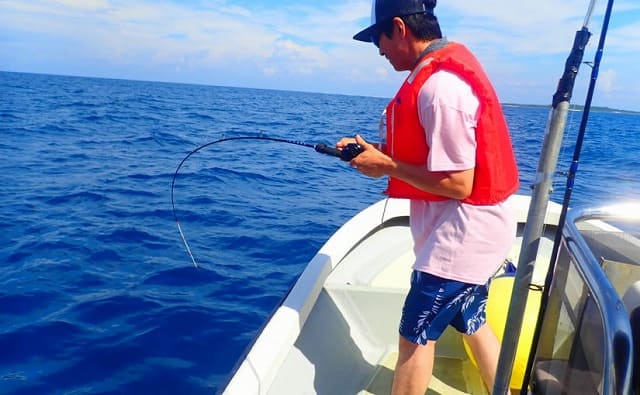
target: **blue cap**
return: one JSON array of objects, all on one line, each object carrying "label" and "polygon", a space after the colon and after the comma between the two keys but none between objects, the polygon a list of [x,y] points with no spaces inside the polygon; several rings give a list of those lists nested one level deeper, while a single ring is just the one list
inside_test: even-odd
[{"label": "blue cap", "polygon": [[358,41],[371,42],[373,34],[380,34],[379,27],[381,23],[396,17],[406,16],[412,14],[428,12],[433,14],[433,6],[429,6],[429,3],[435,4],[435,2],[427,0],[372,0],[371,19],[371,25],[365,29],[356,34],[353,38]]}]

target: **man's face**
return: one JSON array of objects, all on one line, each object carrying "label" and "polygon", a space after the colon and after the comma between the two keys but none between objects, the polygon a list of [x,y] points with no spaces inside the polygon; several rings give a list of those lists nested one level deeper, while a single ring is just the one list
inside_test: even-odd
[{"label": "man's face", "polygon": [[397,72],[398,71],[411,70],[414,62],[406,62],[406,42],[401,39],[401,29],[397,22],[402,22],[400,18],[395,18],[393,27],[390,36],[382,32],[377,37],[372,37],[374,44],[377,44],[380,56],[385,56]]}]

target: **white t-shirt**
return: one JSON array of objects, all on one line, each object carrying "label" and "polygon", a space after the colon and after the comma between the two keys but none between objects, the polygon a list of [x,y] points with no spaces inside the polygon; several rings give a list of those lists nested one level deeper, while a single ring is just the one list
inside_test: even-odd
[{"label": "white t-shirt", "polygon": [[[509,201],[489,206],[471,205],[453,199],[444,201],[432,202],[412,199],[410,206],[410,219],[416,257],[414,268],[437,276],[473,284],[484,284],[493,275],[503,262],[515,239],[516,223]],[[420,121],[425,130],[427,143],[430,148],[426,168],[431,171],[460,171],[475,167],[476,149],[475,130],[480,103],[469,85],[456,74],[446,71],[438,71],[429,78],[421,89],[418,99]]]}]

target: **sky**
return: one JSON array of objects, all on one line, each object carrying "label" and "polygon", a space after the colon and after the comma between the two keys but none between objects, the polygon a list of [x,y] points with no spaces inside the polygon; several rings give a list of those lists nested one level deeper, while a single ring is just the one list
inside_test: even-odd
[{"label": "sky", "polygon": [[[355,41],[352,36],[370,24],[371,4],[369,0],[174,0],[0,0],[0,71],[11,71],[287,90],[392,98],[407,72],[396,72],[372,44]],[[476,54],[492,81],[501,100],[506,103],[549,105],[577,31],[583,26],[590,0],[440,0],[435,10],[445,36],[450,40],[464,43]],[[614,7],[592,105],[640,112],[640,0],[616,0]],[[597,1],[589,26],[593,34],[584,61],[592,61],[598,44],[606,1]],[[572,104],[583,104],[592,68],[583,64],[577,79]]]}]

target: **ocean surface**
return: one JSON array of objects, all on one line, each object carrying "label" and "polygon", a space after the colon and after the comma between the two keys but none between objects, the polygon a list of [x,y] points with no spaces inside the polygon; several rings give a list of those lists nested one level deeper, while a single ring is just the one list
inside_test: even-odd
[{"label": "ocean surface", "polygon": [[[364,207],[382,198],[385,181],[365,178],[338,159],[316,153],[309,147],[263,140],[232,140],[210,145],[187,158],[175,180],[174,201],[178,218],[200,268],[195,269],[180,237],[172,211],[171,188],[175,168],[186,155],[197,147],[223,138],[264,137],[333,145],[340,137],[359,133],[371,141],[378,140],[378,120],[387,99],[322,94],[0,72],[0,263],[0,394],[211,394],[221,389],[242,353],[316,251],[341,224]],[[637,164],[640,151],[640,115],[592,112],[571,206],[612,201],[639,195],[640,179]],[[505,106],[521,172],[522,193],[530,194],[549,111],[541,107]],[[571,112],[558,170],[568,169],[581,112]],[[552,200],[561,201],[565,180],[558,175]]]}]

